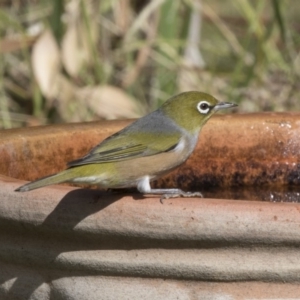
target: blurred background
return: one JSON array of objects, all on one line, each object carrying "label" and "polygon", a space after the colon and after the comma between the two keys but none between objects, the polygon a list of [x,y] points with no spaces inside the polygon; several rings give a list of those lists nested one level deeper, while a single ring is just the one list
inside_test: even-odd
[{"label": "blurred background", "polygon": [[245,112],[272,111],[300,111],[300,59],[299,55],[300,45],[300,4],[295,0],[237,0],[233,1],[197,0],[60,0],[0,0],[0,128],[9,128],[67,122],[78,122],[102,119],[136,118],[155,109],[171,96],[180,92],[190,90],[204,91],[212,94],[220,100],[239,103],[238,111]]}]

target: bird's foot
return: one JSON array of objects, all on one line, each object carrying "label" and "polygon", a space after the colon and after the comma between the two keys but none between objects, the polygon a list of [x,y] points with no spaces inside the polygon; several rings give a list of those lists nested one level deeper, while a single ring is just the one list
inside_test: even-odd
[{"label": "bird's foot", "polygon": [[175,193],[163,194],[160,199],[161,204],[163,204],[166,199],[174,198],[185,197],[183,198],[198,197],[203,198],[203,194],[199,192],[183,192],[183,191],[179,193]]}]

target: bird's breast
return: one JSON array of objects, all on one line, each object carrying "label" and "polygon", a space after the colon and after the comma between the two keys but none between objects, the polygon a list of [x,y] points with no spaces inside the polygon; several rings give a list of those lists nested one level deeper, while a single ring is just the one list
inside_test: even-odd
[{"label": "bird's breast", "polygon": [[133,180],[134,179],[138,179],[145,176],[149,176],[151,179],[155,179],[167,173],[180,165],[185,162],[190,155],[193,151],[197,142],[197,138],[189,138],[183,137],[176,146],[175,148],[167,152],[163,152],[150,156],[141,157],[116,163],[117,172],[122,176],[129,177]]}]

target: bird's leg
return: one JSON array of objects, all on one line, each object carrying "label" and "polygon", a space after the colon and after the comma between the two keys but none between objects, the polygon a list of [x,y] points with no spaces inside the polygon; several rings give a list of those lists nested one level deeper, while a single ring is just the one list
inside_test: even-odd
[{"label": "bird's leg", "polygon": [[146,194],[157,194],[161,195],[160,202],[163,204],[164,199],[183,197],[199,197],[203,198],[203,195],[199,192],[186,192],[180,189],[153,189],[151,188],[148,176],[142,179],[138,184],[137,188],[141,193]]}]

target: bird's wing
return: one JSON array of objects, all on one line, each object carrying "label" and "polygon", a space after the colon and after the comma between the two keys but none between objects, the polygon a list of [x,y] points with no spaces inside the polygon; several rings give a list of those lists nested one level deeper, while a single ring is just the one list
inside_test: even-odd
[{"label": "bird's wing", "polygon": [[129,137],[126,133],[120,134],[118,133],[108,138],[98,145],[88,154],[82,158],[69,163],[67,167],[72,167],[82,165],[96,163],[112,162],[153,155],[164,152],[168,152],[175,148],[180,141],[181,136],[179,132],[172,132],[172,134],[158,133],[155,134],[143,132],[142,143],[140,133],[131,133]]}]

